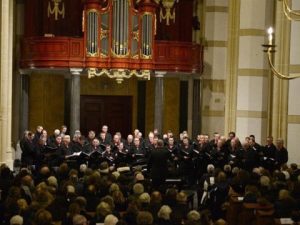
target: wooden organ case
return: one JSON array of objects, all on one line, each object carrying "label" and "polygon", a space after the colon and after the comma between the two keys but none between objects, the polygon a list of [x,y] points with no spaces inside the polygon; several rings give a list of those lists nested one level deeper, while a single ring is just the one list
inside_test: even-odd
[{"label": "wooden organ case", "polygon": [[110,77],[115,78],[121,83],[123,78],[128,78],[133,75],[146,78],[150,78],[150,73],[154,68],[154,52],[155,16],[155,12],[157,5],[152,0],[142,0],[137,3],[131,0],[121,0],[101,1],[87,0],[85,5],[84,14],[84,29],[85,57],[86,57],[85,64],[89,77],[105,74]]},{"label": "wooden organ case", "polygon": [[[25,7],[28,12],[25,16],[25,34],[21,44],[21,51],[20,68],[29,70],[46,69],[68,70],[72,68],[81,68],[89,77],[105,75],[116,79],[119,84],[126,78],[133,76],[149,79],[153,71],[182,72],[189,74],[195,73],[200,74],[203,70],[203,46],[189,41],[173,40],[157,40],[155,36],[156,32],[160,32],[159,38],[167,30],[157,25],[159,21],[158,9],[159,5],[156,0],[65,0],[65,17],[61,21],[51,20],[44,15],[42,21],[33,18],[42,12],[47,15],[47,1],[31,0],[26,0]],[[180,2],[183,6],[189,2]],[[80,15],[82,23],[77,19]],[[79,34],[79,26],[83,32]],[[74,10],[69,13],[68,8]]]}]

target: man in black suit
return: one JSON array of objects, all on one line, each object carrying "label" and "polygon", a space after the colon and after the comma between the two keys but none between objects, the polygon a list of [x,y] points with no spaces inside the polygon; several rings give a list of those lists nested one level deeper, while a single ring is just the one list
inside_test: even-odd
[{"label": "man in black suit", "polygon": [[267,143],[263,149],[263,155],[262,166],[272,172],[274,169],[275,162],[276,156],[276,151],[277,151],[276,147],[273,142],[273,138],[274,137],[271,136],[267,137]]},{"label": "man in black suit", "polygon": [[276,150],[277,148],[276,155],[276,160],[277,168],[280,169],[280,167],[284,164],[288,162],[288,152],[286,148],[284,147],[284,143],[283,139],[279,138],[278,138],[276,142]]},{"label": "man in black suit", "polygon": [[154,189],[156,189],[165,182],[167,176],[168,170],[168,166],[167,161],[169,157],[169,152],[164,148],[164,144],[163,140],[159,139],[157,144],[157,148],[153,149],[150,153],[150,157],[148,163],[148,168],[150,172],[150,176],[152,180],[152,184]]},{"label": "man in black suit", "polygon": [[28,166],[26,165],[31,165],[33,164],[36,157],[36,154],[34,144],[33,142],[34,138],[35,135],[31,132],[29,131],[24,138],[24,140],[22,146],[22,151],[21,160],[22,164]]},{"label": "man in black suit", "polygon": [[103,125],[102,128],[101,133],[104,133],[105,135],[105,142],[108,144],[110,144],[112,140],[112,136],[108,131],[108,126],[107,125]]}]

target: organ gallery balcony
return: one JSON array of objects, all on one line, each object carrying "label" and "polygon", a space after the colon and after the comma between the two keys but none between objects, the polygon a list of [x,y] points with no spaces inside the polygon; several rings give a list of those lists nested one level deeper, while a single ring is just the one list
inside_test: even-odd
[{"label": "organ gallery balcony", "polygon": [[[89,69],[88,68],[92,67],[108,69],[111,68],[120,68],[137,69],[143,67],[144,61],[139,58],[131,58],[95,57],[91,60],[85,56],[85,47],[83,38],[59,37],[27,37],[22,40],[20,67],[23,69],[67,69],[76,67]],[[203,69],[203,46],[194,43],[173,41],[161,41],[155,40],[154,57],[149,64],[144,67],[153,70],[167,71],[171,72],[202,73]]]}]

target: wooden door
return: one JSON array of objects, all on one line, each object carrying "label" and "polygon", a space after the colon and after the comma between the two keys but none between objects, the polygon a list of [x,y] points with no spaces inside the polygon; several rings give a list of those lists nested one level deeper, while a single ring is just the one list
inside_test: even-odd
[{"label": "wooden door", "polygon": [[81,132],[85,135],[87,135],[88,131],[92,130],[96,131],[97,136],[101,130],[102,125],[108,125],[109,131],[112,135],[116,132],[120,131],[122,135],[125,139],[127,135],[132,132],[132,96],[99,96],[81,95],[81,111],[80,113],[81,117],[80,124],[81,128]]}]

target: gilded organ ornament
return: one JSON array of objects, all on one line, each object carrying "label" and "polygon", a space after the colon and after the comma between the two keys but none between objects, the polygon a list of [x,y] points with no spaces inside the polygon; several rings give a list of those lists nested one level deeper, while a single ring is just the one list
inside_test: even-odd
[{"label": "gilded organ ornament", "polygon": [[[50,15],[54,14],[55,18],[55,20],[58,20],[58,16],[61,15],[63,19],[65,15],[65,11],[64,2],[61,1],[63,0],[52,0],[52,1],[54,4],[53,8],[51,8],[51,1],[48,2],[48,17],[49,19]],[[60,7],[60,3],[62,3],[61,8]]]}]

